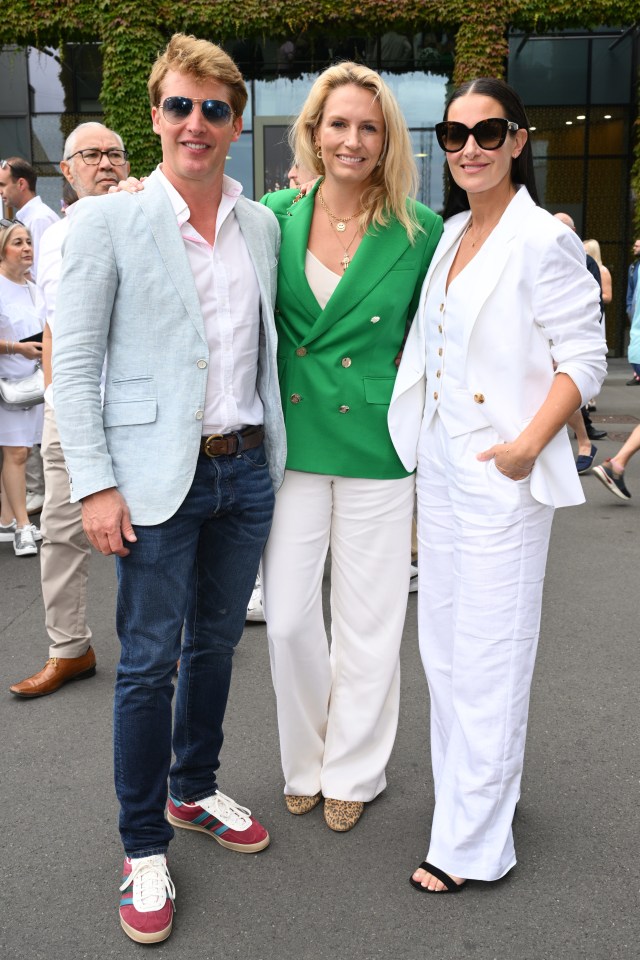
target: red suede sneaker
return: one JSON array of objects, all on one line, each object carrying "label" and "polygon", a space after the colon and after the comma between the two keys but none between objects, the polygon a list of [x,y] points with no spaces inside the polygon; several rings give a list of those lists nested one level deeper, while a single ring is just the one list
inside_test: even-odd
[{"label": "red suede sneaker", "polygon": [[232,799],[217,791],[216,793],[195,803],[181,802],[169,794],[167,818],[173,826],[199,831],[209,835],[226,848],[243,853],[256,853],[266,848],[270,842],[270,837],[267,831],[251,814],[250,810],[240,806]]},{"label": "red suede sneaker", "polygon": [[164,855],[155,855],[141,858],[125,858],[123,872],[123,882],[119,889],[122,893],[120,904],[120,920],[122,928],[131,939],[139,943],[155,943],[167,939],[171,933],[174,909],[175,889],[169,873]]}]

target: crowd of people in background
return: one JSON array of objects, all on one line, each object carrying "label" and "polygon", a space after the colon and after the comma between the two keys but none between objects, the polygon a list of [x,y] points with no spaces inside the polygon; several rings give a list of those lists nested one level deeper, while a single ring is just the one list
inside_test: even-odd
[{"label": "crowd of people in background", "polygon": [[[43,366],[44,401],[25,410],[0,409],[1,483],[0,537],[21,557],[40,555],[49,656],[43,668],[10,688],[17,698],[43,697],[96,672],[86,611],[90,552],[114,556],[118,573],[117,630],[122,652],[116,675],[114,736],[115,776],[124,859],[119,910],[122,929],[136,943],[156,943],[170,936],[176,895],[166,856],[176,828],[200,831],[235,853],[257,853],[269,846],[270,834],[249,809],[219,790],[220,753],[234,651],[247,620],[266,620],[280,741],[284,804],[295,817],[322,805],[326,826],[340,834],[355,827],[369,803],[384,789],[400,711],[399,654],[409,589],[417,590],[419,643],[428,686],[434,811],[424,857],[408,879],[421,894],[458,893],[471,881],[496,881],[517,863],[512,826],[520,791],[531,684],[537,649],[547,551],[555,509],[585,500],[579,475],[591,471],[615,497],[628,501],[624,469],[640,445],[640,426],[614,456],[593,467],[599,432],[588,416],[606,374],[603,311],[612,298],[612,279],[595,240],[579,241],[570,217],[542,210],[536,189],[528,117],[517,91],[499,79],[477,78],[453,91],[435,134],[446,158],[447,200],[442,217],[415,200],[417,178],[409,133],[394,94],[377,72],[354,62],[335,64],[318,76],[291,130],[290,186],[253,203],[224,171],[228,150],[240,137],[247,90],[236,64],[215,44],[177,33],[153,66],[148,85],[153,129],[160,139],[163,161],[142,184],[129,179],[129,158],[120,134],[94,122],[79,125],[65,141],[61,171],[69,190],[62,220],[37,197],[35,170],[19,157],[0,161],[0,194],[11,217],[0,224],[0,377],[18,379]],[[631,385],[640,384],[640,302],[637,258],[628,274]],[[44,501],[40,530],[28,517],[26,468],[28,452],[42,443]],[[331,626],[328,638],[323,613],[323,577],[329,552]],[[567,422],[579,438],[577,463],[570,445]],[[417,497],[417,541],[411,543]]]}]

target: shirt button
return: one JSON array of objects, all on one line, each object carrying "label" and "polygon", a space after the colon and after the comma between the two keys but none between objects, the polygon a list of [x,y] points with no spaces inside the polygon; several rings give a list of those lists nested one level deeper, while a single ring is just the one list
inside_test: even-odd
[{"label": "shirt button", "polygon": [[443,354],[443,349],[441,348],[439,348],[438,352],[438,356],[442,356]]},{"label": "shirt button", "polygon": [[347,357],[346,357],[342,359],[341,363],[344,368],[347,368],[351,366],[352,362],[351,358]]},{"label": "shirt button", "polygon": [[307,355],[307,349],[304,347],[298,347],[295,352],[298,357],[303,357]]},{"label": "shirt button", "polygon": [[379,322],[381,318],[378,316],[373,316],[370,322],[375,324]]},{"label": "shirt button", "polygon": [[433,395],[433,399],[436,400],[438,399],[438,392],[434,392]]},{"label": "shirt button", "polygon": [[441,377],[441,370],[438,370],[436,373],[436,377],[439,378]]},{"label": "shirt button", "polygon": [[202,410],[198,410],[197,412],[196,410],[195,416],[196,420],[202,420],[204,416],[204,412]]},{"label": "shirt button", "polygon": [[442,324],[439,324],[438,327],[438,332],[441,333],[443,332],[443,329]]},{"label": "shirt button", "polygon": [[442,312],[443,312],[444,308],[444,303],[441,303],[439,307],[439,311]]},{"label": "shirt button", "polygon": [[298,404],[302,399],[301,395],[295,393],[290,396],[290,402],[295,403],[293,404]]},{"label": "shirt button", "polygon": [[339,413],[344,414],[348,413],[350,409],[351,408],[347,405],[341,405],[339,408]]},{"label": "shirt button", "polygon": [[474,401],[479,404],[483,404],[485,402],[485,398],[483,394],[481,393],[477,393],[475,394],[474,395]]},{"label": "shirt button", "polygon": [[197,367],[200,369],[205,369],[208,365],[206,360],[202,359],[201,359],[197,361]]}]

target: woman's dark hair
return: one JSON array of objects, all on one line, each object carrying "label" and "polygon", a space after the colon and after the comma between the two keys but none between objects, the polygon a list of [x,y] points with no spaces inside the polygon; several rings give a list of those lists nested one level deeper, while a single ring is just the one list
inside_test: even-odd
[{"label": "woman's dark hair", "polygon": [[[444,120],[447,119],[450,106],[456,100],[471,93],[489,97],[497,101],[502,106],[506,119],[516,122],[520,128],[529,131],[529,122],[521,98],[513,88],[501,79],[482,77],[463,84],[456,89],[448,101],[445,109]],[[512,160],[511,177],[513,182],[525,186],[535,203],[539,205],[539,201],[533,169],[533,156],[530,137],[528,137],[520,156]],[[456,184],[447,166],[446,174],[448,186],[448,191],[443,216],[445,220],[457,213],[468,210],[470,206],[466,192]]]}]

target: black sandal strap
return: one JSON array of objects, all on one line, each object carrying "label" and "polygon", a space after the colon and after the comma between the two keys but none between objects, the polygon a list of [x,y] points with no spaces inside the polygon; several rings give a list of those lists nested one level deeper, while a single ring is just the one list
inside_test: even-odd
[{"label": "black sandal strap", "polygon": [[[444,884],[448,892],[454,893],[459,891],[464,884],[459,884],[455,881],[445,872],[439,868],[425,861],[423,861],[417,869],[423,869],[431,874]],[[418,881],[413,881],[414,885],[418,887]]]}]

